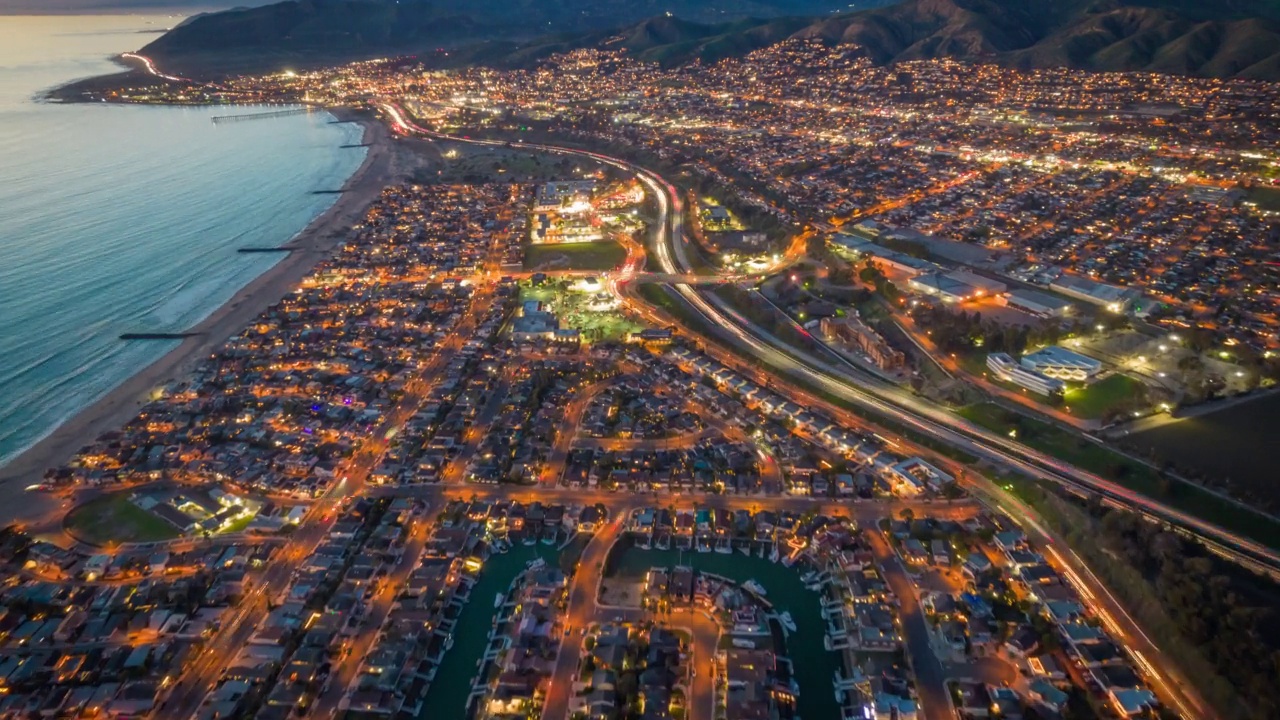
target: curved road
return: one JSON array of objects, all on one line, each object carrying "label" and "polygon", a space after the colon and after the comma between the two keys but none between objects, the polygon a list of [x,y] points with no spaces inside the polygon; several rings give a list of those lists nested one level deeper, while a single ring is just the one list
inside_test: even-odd
[{"label": "curved road", "polygon": [[[1076,493],[1099,492],[1109,504],[1134,509],[1194,535],[1219,554],[1256,570],[1280,574],[1280,555],[1258,543],[1154,501],[1104,479],[975,426],[954,415],[869,378],[855,376],[793,347],[753,325],[714,296],[705,297],[691,285],[682,283],[673,287],[683,300],[729,340],[787,374],[801,378],[837,396],[886,415],[914,429],[943,440],[974,455],[1017,470],[1055,481]],[[663,240],[657,244],[655,254],[663,273],[673,277],[690,274],[680,197],[673,186],[654,173],[621,160],[583,150],[537,144],[521,144],[526,148],[585,157],[635,173],[659,200]],[[427,130],[409,121],[396,105],[381,105],[399,131],[441,139],[486,145],[507,146],[507,142],[456,137]],[[1175,690],[1143,658],[1146,669],[1154,674],[1160,688],[1186,716],[1186,703],[1204,708],[1187,686]],[[634,277],[637,270],[631,263],[611,286],[614,290]],[[1140,636],[1141,630],[1120,609],[1119,613]],[[986,481],[979,488],[987,495],[993,490]],[[1129,641],[1136,633],[1121,633]],[[1143,643],[1154,654],[1155,646]]]},{"label": "curved road", "polygon": [[[778,368],[859,405],[888,416],[916,430],[943,439],[955,447],[1001,465],[1057,482],[1077,492],[1096,492],[1116,506],[1130,508],[1194,534],[1221,555],[1250,568],[1280,577],[1280,553],[1242,536],[1158,502],[1105,479],[992,432],[876,379],[850,375],[847,369],[836,367],[803,351],[792,348],[739,315],[715,296],[707,297],[691,285],[683,283],[672,286],[684,301],[732,340]],[[686,251],[688,241],[683,226],[683,209],[679,194],[669,182],[654,173],[625,161],[586,150],[522,142],[520,147],[552,153],[586,157],[635,174],[658,199],[665,241],[657,244],[655,255],[663,274],[683,277],[693,272]],[[427,130],[410,121],[396,104],[381,104],[397,131],[453,141],[492,146],[510,146],[509,142],[459,137]],[[619,285],[632,281],[639,269],[629,263],[615,282]]]}]

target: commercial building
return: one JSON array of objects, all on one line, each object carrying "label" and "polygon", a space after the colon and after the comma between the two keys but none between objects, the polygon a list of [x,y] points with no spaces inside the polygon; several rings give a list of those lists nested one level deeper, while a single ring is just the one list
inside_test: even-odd
[{"label": "commercial building", "polygon": [[958,280],[954,280],[939,272],[918,275],[908,280],[908,288],[915,292],[940,299],[945,303],[959,304],[975,297],[976,289]]},{"label": "commercial building", "polygon": [[886,472],[887,477],[893,484],[895,492],[900,495],[915,495],[927,490],[938,492],[954,482],[955,478],[920,458],[910,458],[890,466]]},{"label": "commercial building", "polygon": [[1052,378],[1082,382],[1098,374],[1102,368],[1102,364],[1097,360],[1058,346],[1049,346],[1023,356],[1019,362],[1022,367],[1033,372]]},{"label": "commercial building", "polygon": [[857,236],[845,233],[836,233],[829,238],[832,248],[838,252],[857,257],[870,257],[895,269],[912,274],[920,274],[943,271],[941,267],[929,261],[920,259],[885,247]]},{"label": "commercial building", "polygon": [[908,287],[915,292],[938,298],[947,303],[960,303],[985,297],[997,296],[1007,290],[1007,285],[963,270],[959,270],[946,273],[936,272],[922,274],[909,280]]},{"label": "commercial building", "polygon": [[560,328],[558,319],[555,314],[544,309],[542,303],[538,301],[528,301],[522,304],[521,314],[513,320],[511,335],[513,340],[517,341],[546,340],[555,339]]},{"label": "commercial building", "polygon": [[987,366],[996,377],[1042,395],[1048,396],[1062,393],[1067,388],[1062,380],[1048,377],[1024,368],[1014,361],[1012,357],[1004,353],[992,353],[987,356]]},{"label": "commercial building", "polygon": [[1017,289],[997,297],[997,303],[1039,317],[1047,318],[1052,317],[1061,318],[1071,316],[1075,311],[1075,306],[1069,301],[1044,293],[1031,290]]},{"label": "commercial building", "polygon": [[1050,283],[1051,288],[1068,296],[1103,307],[1109,311],[1118,313],[1126,311],[1131,303],[1138,297],[1138,293],[1133,289],[1104,284],[1080,277],[1063,274]]},{"label": "commercial building", "polygon": [[596,180],[579,180],[577,181],[556,181],[546,183],[538,188],[534,209],[535,212],[546,210],[560,210],[568,206],[580,204],[589,204],[596,187]]},{"label": "commercial building", "polygon": [[599,241],[603,238],[592,202],[596,185],[594,180],[550,182],[539,187],[531,214],[530,241],[534,244],[549,244]]},{"label": "commercial building", "polygon": [[823,318],[820,322],[820,329],[824,338],[845,344],[867,356],[874,364],[883,369],[890,370],[902,367],[906,363],[904,354],[891,346],[879,333],[856,317],[841,318]]},{"label": "commercial building", "polygon": [[958,269],[946,274],[947,278],[964,283],[975,289],[975,297],[996,297],[1008,291],[1008,285],[1004,282],[962,269]]}]

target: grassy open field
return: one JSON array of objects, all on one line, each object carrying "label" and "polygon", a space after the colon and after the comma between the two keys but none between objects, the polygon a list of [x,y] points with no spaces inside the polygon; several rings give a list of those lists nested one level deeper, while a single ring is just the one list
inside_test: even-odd
[{"label": "grassy open field", "polygon": [[1280,209],[1280,187],[1266,186],[1260,186],[1250,189],[1247,193],[1247,200],[1257,203],[1260,208],[1275,211]]},{"label": "grassy open field", "polygon": [[180,533],[173,525],[133,504],[129,498],[129,493],[115,493],[97,498],[72,509],[63,520],[67,530],[77,538],[98,545],[125,542],[153,542],[177,538]]},{"label": "grassy open field", "polygon": [[991,403],[980,403],[961,409],[958,413],[977,425],[1004,434],[1016,430],[1016,438],[1020,443],[1062,460],[1204,520],[1249,537],[1272,547],[1280,547],[1280,522],[1235,504],[1192,484],[1164,478],[1158,470],[1129,458],[1104,446],[1048,423],[1023,416]]},{"label": "grassy open field", "polygon": [[[1063,399],[1062,407],[1067,408],[1074,416],[1087,419],[1100,419],[1111,409],[1145,397],[1145,384],[1121,373],[1114,373],[1102,380],[1086,385],[1068,382],[1068,388]],[[995,385],[1019,393],[1047,407],[1053,407],[1045,396],[1026,392],[1018,385],[998,379],[986,367],[986,353],[975,352],[959,355],[957,359],[963,369],[971,375],[982,378]]]},{"label": "grassy open field", "polygon": [[1073,415],[1090,419],[1100,418],[1110,410],[1130,401],[1142,399],[1145,395],[1146,386],[1141,382],[1123,374],[1115,373],[1102,380],[1083,386],[1070,386],[1064,396],[1064,407],[1068,407]]},{"label": "grassy open field", "polygon": [[548,269],[597,270],[607,270],[618,266],[626,259],[626,250],[619,243],[610,240],[606,241],[583,243],[566,243],[550,245],[530,245],[526,247],[524,266],[527,270]]},{"label": "grassy open field", "polygon": [[591,342],[623,339],[629,334],[645,328],[632,320],[618,310],[597,310],[590,307],[591,298],[586,294],[569,290],[570,283],[566,280],[555,280],[542,285],[520,284],[520,301],[538,300],[546,304],[560,318],[561,326],[579,330],[584,340]]}]

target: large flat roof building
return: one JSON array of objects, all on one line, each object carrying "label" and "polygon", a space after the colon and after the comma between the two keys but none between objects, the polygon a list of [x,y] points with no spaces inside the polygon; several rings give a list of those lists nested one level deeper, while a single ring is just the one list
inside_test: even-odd
[{"label": "large flat roof building", "polygon": [[997,378],[1014,384],[1036,393],[1047,396],[1058,394],[1065,392],[1066,386],[1062,380],[1051,378],[1036,372],[1024,368],[1014,361],[1012,357],[1004,353],[992,353],[987,356],[986,365]]},{"label": "large flat roof building", "polygon": [[1049,346],[1021,357],[1020,364],[1023,368],[1051,378],[1078,381],[1084,381],[1099,373],[1102,368],[1101,362],[1095,359],[1058,346]]},{"label": "large flat roof building", "polygon": [[543,184],[538,188],[534,211],[545,209],[559,208],[571,202],[589,202],[596,186],[596,180],[572,180],[570,181],[554,181]]},{"label": "large flat roof building", "polygon": [[1081,277],[1063,274],[1049,284],[1051,288],[1068,296],[1101,306],[1112,312],[1124,312],[1132,301],[1139,295],[1135,290],[1097,282]]},{"label": "large flat roof building", "polygon": [[1005,283],[962,270],[957,270],[946,273],[934,272],[921,274],[908,280],[908,287],[912,290],[929,296],[936,297],[948,303],[960,303],[986,297],[995,297],[1006,291],[1008,287]]},{"label": "large flat roof building", "polygon": [[1016,289],[1000,297],[999,302],[1005,306],[1019,310],[1038,317],[1067,317],[1074,313],[1074,306],[1070,301],[1045,293],[1023,289]]},{"label": "large flat roof building", "polygon": [[856,256],[869,256],[894,268],[912,274],[939,272],[943,269],[934,263],[896,251],[857,236],[846,233],[835,233],[827,240],[838,250]]}]

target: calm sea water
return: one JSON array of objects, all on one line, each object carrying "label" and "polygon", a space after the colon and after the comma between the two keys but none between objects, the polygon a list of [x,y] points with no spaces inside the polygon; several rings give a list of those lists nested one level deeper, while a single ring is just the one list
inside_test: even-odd
[{"label": "calm sea water", "polygon": [[280,258],[275,255],[239,254],[236,247],[283,244],[332,204],[336,196],[311,194],[313,190],[338,188],[361,164],[366,150],[338,146],[361,141],[358,125],[336,124],[324,113],[214,126],[210,118],[224,110],[37,103],[40,92],[74,79],[113,71],[109,56],[145,45],[153,35],[141,33],[178,22],[176,18],[127,16],[93,17],[0,17],[0,465],[173,346],[167,342],[120,342],[118,334],[131,331],[180,331],[200,321]]}]

